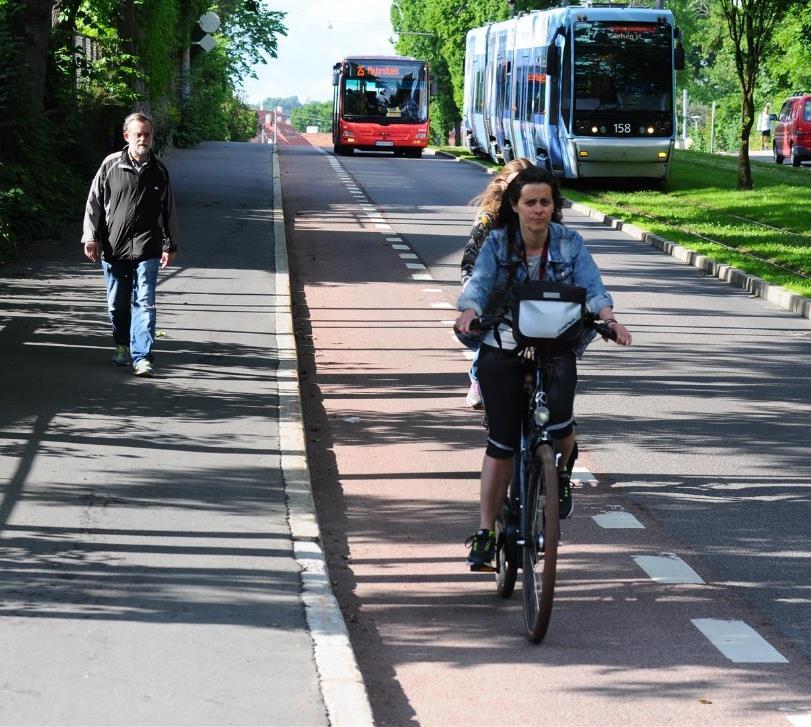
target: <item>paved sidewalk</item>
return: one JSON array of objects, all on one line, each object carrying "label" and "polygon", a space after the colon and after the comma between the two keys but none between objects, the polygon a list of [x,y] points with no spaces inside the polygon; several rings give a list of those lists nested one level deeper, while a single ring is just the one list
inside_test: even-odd
[{"label": "paved sidewalk", "polygon": [[273,208],[271,146],[208,143],[195,150],[173,152],[168,161],[180,207],[181,249],[175,267],[161,273],[158,291],[157,377],[137,380],[128,369],[113,367],[101,272],[81,258],[77,228],[75,242],[41,247],[39,257],[0,269],[0,371],[3,383],[0,432],[0,632],[2,642],[0,724],[29,725],[268,725],[368,723],[368,707],[322,565],[315,521],[308,507],[308,482],[303,452],[288,449],[300,436],[301,422],[284,419],[296,415],[297,383],[294,349],[290,348],[289,300],[284,251],[273,244],[283,226]]}]

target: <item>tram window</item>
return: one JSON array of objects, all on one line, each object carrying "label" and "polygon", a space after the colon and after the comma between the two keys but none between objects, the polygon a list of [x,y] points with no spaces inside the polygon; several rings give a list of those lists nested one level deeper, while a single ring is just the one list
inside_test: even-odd
[{"label": "tram window", "polygon": [[480,69],[475,72],[474,81],[474,112],[481,113],[484,109],[484,71]]}]

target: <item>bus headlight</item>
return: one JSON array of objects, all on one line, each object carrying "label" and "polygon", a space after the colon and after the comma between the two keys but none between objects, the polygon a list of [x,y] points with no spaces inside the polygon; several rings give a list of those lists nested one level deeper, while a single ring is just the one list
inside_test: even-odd
[{"label": "bus headlight", "polygon": [[667,159],[669,153],[665,151],[661,151],[657,153],[658,158],[661,159]]}]

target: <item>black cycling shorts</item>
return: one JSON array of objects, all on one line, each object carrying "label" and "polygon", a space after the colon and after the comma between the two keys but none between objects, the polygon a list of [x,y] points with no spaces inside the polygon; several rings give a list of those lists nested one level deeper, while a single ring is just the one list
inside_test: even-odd
[{"label": "black cycling shorts", "polygon": [[[498,348],[483,344],[480,349],[478,359],[478,378],[488,423],[488,439],[487,454],[494,458],[509,458],[520,447],[521,423],[527,406],[524,382],[524,365],[522,359]],[[552,378],[543,382],[547,394],[550,417],[547,429],[553,439],[560,439],[572,433],[574,424],[573,409],[577,378],[576,356],[572,350],[556,353],[552,359]]]}]

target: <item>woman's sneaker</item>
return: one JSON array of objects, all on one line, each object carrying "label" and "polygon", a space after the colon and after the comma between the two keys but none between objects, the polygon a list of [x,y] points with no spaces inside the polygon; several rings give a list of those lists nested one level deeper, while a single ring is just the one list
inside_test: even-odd
[{"label": "woman's sneaker", "polygon": [[129,347],[122,345],[117,345],[112,359],[112,364],[118,366],[125,366],[131,364],[131,356]]},{"label": "woman's sneaker", "polygon": [[570,476],[569,472],[558,472],[559,490],[559,515],[560,519],[567,519],[572,517],[574,508],[572,494],[572,488]]},{"label": "woman's sneaker", "polygon": [[481,529],[465,540],[465,546],[470,548],[470,552],[467,559],[471,571],[487,571],[491,572],[495,570],[492,563],[495,552],[495,534],[493,530]]},{"label": "woman's sneaker", "polygon": [[473,380],[471,384],[466,399],[467,405],[472,408],[479,410],[483,409],[483,402],[478,381]]}]

